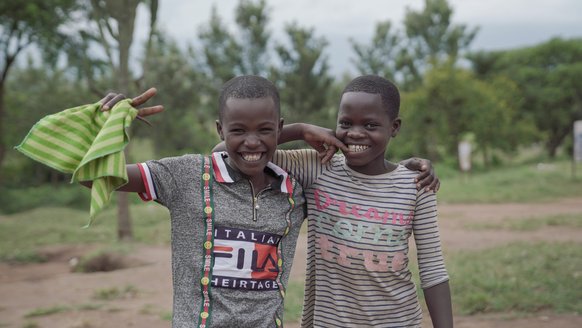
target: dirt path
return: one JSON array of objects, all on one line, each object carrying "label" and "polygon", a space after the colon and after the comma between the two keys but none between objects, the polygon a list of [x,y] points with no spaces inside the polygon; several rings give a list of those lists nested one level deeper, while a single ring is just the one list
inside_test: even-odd
[{"label": "dirt path", "polygon": [[[171,312],[172,294],[170,262],[170,252],[168,247],[137,246],[132,256],[135,267],[104,273],[83,274],[70,272],[69,260],[90,250],[92,246],[62,246],[45,249],[51,254],[49,263],[40,264],[12,265],[0,263],[0,327],[88,328],[115,327],[145,327],[158,328],[170,326],[169,316]],[[484,223],[498,223],[508,220],[560,214],[579,214],[582,220],[582,198],[570,198],[546,203],[528,204],[474,205],[461,205],[439,204],[439,214],[444,248],[449,251],[481,249],[501,245],[518,240],[539,241],[573,241],[582,242],[582,229],[572,229],[561,227],[551,227],[536,231],[480,230],[467,229],[467,224]],[[573,315],[557,315],[546,313],[524,318],[513,318],[505,314],[462,317],[455,317],[456,327],[475,328],[532,328],[553,327],[557,328],[582,327],[582,317]],[[301,236],[291,279],[302,280],[304,269],[305,237]],[[115,290],[124,292],[119,299],[105,300],[95,297]],[[40,309],[53,309],[54,314],[25,318],[27,314]],[[298,324],[288,323],[286,327],[297,328]],[[425,327],[431,327],[429,319],[425,319]]]}]

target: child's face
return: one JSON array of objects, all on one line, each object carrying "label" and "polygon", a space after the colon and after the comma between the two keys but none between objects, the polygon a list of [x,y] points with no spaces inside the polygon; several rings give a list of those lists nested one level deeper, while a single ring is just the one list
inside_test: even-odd
[{"label": "child's face", "polygon": [[229,164],[249,178],[261,176],[266,165],[272,158],[277,146],[278,140],[283,123],[277,112],[272,98],[245,99],[229,98],[226,102],[221,122],[217,121],[217,130],[224,143],[229,156]]},{"label": "child's face", "polygon": [[392,121],[383,105],[380,95],[361,92],[347,92],[342,96],[339,108],[336,132],[336,136],[345,144],[349,147],[349,152],[344,153],[348,166],[354,170],[364,174],[373,175],[381,174],[386,172],[384,157],[390,138],[396,136],[401,124],[401,120],[397,118]]}]

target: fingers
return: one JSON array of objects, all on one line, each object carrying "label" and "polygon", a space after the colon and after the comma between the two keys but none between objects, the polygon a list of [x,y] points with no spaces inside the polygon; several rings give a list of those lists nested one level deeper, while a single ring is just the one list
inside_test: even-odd
[{"label": "fingers", "polygon": [[101,109],[102,111],[106,111],[110,109],[116,104],[120,101],[126,98],[123,94],[114,94],[114,96],[106,101],[102,107]]},{"label": "fingers", "polygon": [[105,97],[100,100],[99,103],[103,105],[104,104],[111,100],[112,98],[116,96],[116,94],[114,93],[108,93]]},{"label": "fingers", "polygon": [[335,146],[333,145],[329,145],[331,146],[328,146],[324,153],[322,158],[321,159],[322,164],[325,164],[330,161],[333,156],[337,151],[339,149]]},{"label": "fingers", "polygon": [[334,155],[336,151],[337,152],[338,149],[340,149],[345,152],[349,152],[349,148],[342,142],[338,139],[334,137],[327,140],[326,139],[326,144],[330,147],[334,147]]},{"label": "fingers", "polygon": [[139,114],[141,117],[145,117],[157,114],[163,111],[164,111],[164,109],[163,105],[155,105],[157,106],[148,107],[139,109]]},{"label": "fingers", "polygon": [[427,161],[423,159],[416,158],[412,158],[407,162],[406,167],[411,170],[424,172],[427,171],[429,166],[427,165]]},{"label": "fingers", "polygon": [[425,191],[431,191],[437,192],[440,187],[440,180],[433,174],[428,173],[430,172],[421,172],[415,179],[417,183],[416,186],[417,186],[417,190],[425,189]]},{"label": "fingers", "polygon": [[157,93],[157,89],[155,88],[150,88],[140,95],[134,98],[133,98],[131,103],[133,107],[141,105],[146,102],[151,98]]},{"label": "fingers", "polygon": [[418,174],[415,179],[417,187],[417,191],[428,186],[433,182],[434,178],[435,177],[428,172],[426,171]]}]

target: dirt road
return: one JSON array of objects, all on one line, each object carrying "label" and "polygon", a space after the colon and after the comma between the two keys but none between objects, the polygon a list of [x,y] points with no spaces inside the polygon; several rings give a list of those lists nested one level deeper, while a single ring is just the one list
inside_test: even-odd
[{"label": "dirt road", "polygon": [[[41,264],[11,265],[0,263],[0,327],[92,328],[111,327],[145,327],[158,328],[170,326],[169,316],[171,312],[172,294],[169,247],[139,246],[131,255],[133,267],[112,272],[87,274],[70,272],[70,260],[90,251],[91,246],[60,246],[45,249],[51,261]],[[550,227],[541,231],[475,230],[466,228],[468,224],[499,223],[503,221],[559,214],[579,214],[582,220],[582,198],[570,198],[546,203],[525,204],[477,205],[459,205],[439,204],[440,225],[444,247],[447,252],[479,249],[501,245],[518,240],[537,241],[574,241],[582,243],[582,230],[563,227]],[[455,326],[463,328],[535,328],[550,327],[557,328],[582,327],[582,316],[543,314],[521,318],[517,318],[504,314],[455,317]],[[291,279],[302,280],[305,264],[304,260],[305,242],[304,237],[298,243],[299,247]],[[25,317],[34,310],[44,310],[53,314]],[[297,323],[287,323],[286,327],[298,327]],[[431,327],[430,322],[427,318],[424,327]],[[107,300],[109,294],[118,296]]]}]

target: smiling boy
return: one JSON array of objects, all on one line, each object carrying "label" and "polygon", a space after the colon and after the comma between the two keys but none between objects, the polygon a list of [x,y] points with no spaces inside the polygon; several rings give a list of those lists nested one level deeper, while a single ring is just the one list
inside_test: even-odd
[{"label": "smiling boy", "polygon": [[[172,277],[174,294],[172,327],[280,327],[283,322],[283,302],[300,227],[305,217],[304,200],[301,186],[284,171],[270,162],[276,147],[283,123],[280,115],[278,90],[270,81],[258,76],[239,76],[225,83],[221,90],[219,101],[219,118],[216,123],[217,131],[226,146],[226,151],[207,156],[192,154],[126,165],[128,183],[117,190],[139,193],[144,200],[153,200],[167,207],[171,216]],[[161,108],[155,106],[139,111],[145,116],[160,112]],[[139,105],[154,95],[149,91],[140,101],[133,100],[132,105]],[[102,99],[106,107],[125,96]],[[92,104],[89,109],[92,116],[96,107]]]},{"label": "smiling boy", "polygon": [[[302,321],[303,327],[417,327],[421,325],[422,313],[408,266],[409,237],[413,235],[417,250],[421,284],[434,327],[452,327],[452,314],[448,277],[442,254],[438,227],[435,194],[425,189],[418,190],[415,181],[417,173],[384,158],[390,139],[396,136],[401,126],[399,115],[400,98],[398,90],[394,84],[378,76],[361,76],[351,81],[343,91],[339,107],[335,135],[343,144],[343,154],[335,154],[327,164],[323,164],[316,150],[276,151],[273,161],[290,172],[304,187],[308,214],[308,251],[305,293]],[[280,142],[303,139],[320,151],[323,143],[331,146],[333,139],[325,129],[305,124],[292,124],[284,127]]]}]

